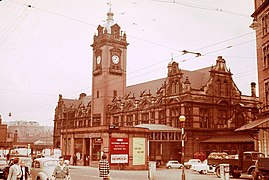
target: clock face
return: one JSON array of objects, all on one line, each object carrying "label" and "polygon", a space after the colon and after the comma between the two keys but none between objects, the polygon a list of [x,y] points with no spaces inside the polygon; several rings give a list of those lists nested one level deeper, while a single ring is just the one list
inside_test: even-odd
[{"label": "clock face", "polygon": [[101,62],[101,56],[98,56],[96,59],[97,64],[99,65]]},{"label": "clock face", "polygon": [[113,55],[112,57],[112,61],[114,64],[118,64],[119,62],[119,57],[117,55]]}]

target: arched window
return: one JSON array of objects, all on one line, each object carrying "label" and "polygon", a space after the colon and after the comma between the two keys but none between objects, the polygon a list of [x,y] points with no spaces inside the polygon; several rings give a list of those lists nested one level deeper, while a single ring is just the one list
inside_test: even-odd
[{"label": "arched window", "polygon": [[236,127],[240,127],[245,124],[245,119],[243,114],[241,113],[237,114],[236,113],[235,121],[235,125]]},{"label": "arched window", "polygon": [[177,80],[176,85],[176,93],[179,93],[179,82]]},{"label": "arched window", "polygon": [[172,94],[175,93],[175,84],[176,83],[172,82],[172,90],[171,88]]},{"label": "arched window", "polygon": [[228,110],[229,106],[229,103],[226,101],[221,101],[219,104],[217,118],[217,123],[219,128],[224,128],[228,127],[228,122],[229,116],[230,114]]}]

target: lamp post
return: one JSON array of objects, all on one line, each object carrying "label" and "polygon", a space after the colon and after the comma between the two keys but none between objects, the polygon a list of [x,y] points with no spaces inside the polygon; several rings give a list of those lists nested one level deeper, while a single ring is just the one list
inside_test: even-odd
[{"label": "lamp post", "polygon": [[179,120],[182,125],[181,134],[182,148],[182,165],[183,163],[182,172],[182,178],[180,179],[185,180],[184,164],[184,157],[185,153],[184,142],[184,128],[186,117],[182,115],[179,117]]}]

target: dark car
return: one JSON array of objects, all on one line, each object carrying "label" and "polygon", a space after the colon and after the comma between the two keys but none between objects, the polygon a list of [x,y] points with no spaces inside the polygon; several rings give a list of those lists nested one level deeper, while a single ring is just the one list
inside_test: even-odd
[{"label": "dark car", "polygon": [[4,178],[4,170],[8,165],[6,159],[7,158],[0,158],[0,178]]}]

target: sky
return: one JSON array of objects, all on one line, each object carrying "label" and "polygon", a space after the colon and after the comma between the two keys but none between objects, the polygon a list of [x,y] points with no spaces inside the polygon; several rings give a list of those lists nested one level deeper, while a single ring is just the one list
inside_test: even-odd
[{"label": "sky", "polygon": [[[114,14],[114,21],[126,32],[129,45],[127,49],[127,86],[165,77],[167,73],[167,66],[171,59],[179,63],[180,69],[195,70],[214,65],[218,56],[222,56],[226,61],[227,66],[233,74],[233,79],[243,95],[250,95],[250,82],[257,82],[256,47],[255,33],[249,26],[252,22],[251,15],[254,11],[254,0],[160,0],[55,0],[51,1],[39,0],[1,0],[0,5],[0,113],[4,122],[15,121],[36,121],[43,125],[53,125],[54,114],[60,93],[65,98],[78,99],[80,92],[91,96],[92,66],[92,48],[93,38],[99,24],[104,24],[110,6]],[[190,53],[183,55],[182,50],[198,53],[202,53],[200,57]]]}]

